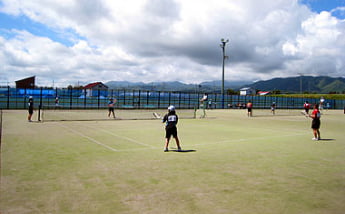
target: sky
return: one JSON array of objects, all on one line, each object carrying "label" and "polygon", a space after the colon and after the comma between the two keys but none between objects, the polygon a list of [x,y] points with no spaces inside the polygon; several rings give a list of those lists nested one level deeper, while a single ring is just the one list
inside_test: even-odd
[{"label": "sky", "polygon": [[221,46],[221,39],[229,40],[225,46],[225,64],[224,75],[226,81],[244,81],[249,82],[279,77],[306,76],[320,76],[345,77],[345,0],[218,0],[214,1],[206,0],[57,0],[0,0],[0,85],[14,85],[15,81],[32,76],[36,76],[36,86],[62,87],[84,85],[92,82],[125,81],[138,82],[177,81],[192,84],[222,79],[222,66],[223,54]]}]

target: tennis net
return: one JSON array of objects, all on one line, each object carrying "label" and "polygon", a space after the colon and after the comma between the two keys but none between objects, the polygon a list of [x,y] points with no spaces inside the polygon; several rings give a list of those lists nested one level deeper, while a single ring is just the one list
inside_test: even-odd
[{"label": "tennis net", "polygon": [[[305,112],[301,109],[276,109],[273,111],[270,109],[253,109],[252,112],[254,113],[252,113],[254,117],[262,117],[279,116],[301,116],[305,114],[300,114]],[[247,111],[247,109],[244,110]]]},{"label": "tennis net", "polygon": [[[87,108],[83,107],[77,108],[79,107],[68,108],[52,106],[42,106],[39,111],[39,120],[44,122],[51,121],[89,121],[112,120],[145,120],[158,119],[168,112],[164,109],[141,109],[123,108],[119,109],[115,108],[114,112],[115,114],[115,119],[112,114],[109,115],[108,107],[104,106],[95,108],[89,107]],[[195,118],[195,109],[177,109],[176,112],[180,118],[185,119],[190,119]]]}]

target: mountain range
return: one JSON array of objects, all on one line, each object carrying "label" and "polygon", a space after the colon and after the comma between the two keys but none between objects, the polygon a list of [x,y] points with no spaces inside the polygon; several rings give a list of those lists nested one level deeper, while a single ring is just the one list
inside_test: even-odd
[{"label": "mountain range", "polygon": [[[203,82],[199,84],[187,84],[180,82],[176,81],[164,82],[155,82],[147,83],[139,82],[117,81],[112,81],[104,83],[111,89],[116,89],[137,90],[160,91],[170,91],[193,92],[199,92],[220,93],[221,89],[221,81],[217,81]],[[231,88],[239,89],[242,85],[249,84],[249,82],[235,82],[225,81],[224,86],[225,90]]]},{"label": "mountain range", "polygon": [[345,93],[345,78],[340,77],[336,78],[324,76],[312,77],[314,76],[297,76],[299,77],[280,78],[276,78],[269,80],[263,81],[259,81],[245,86],[265,91],[271,91],[278,90],[285,93]]},{"label": "mountain range", "polygon": [[[296,76],[298,77],[278,78],[274,78],[269,80],[253,82],[244,82],[224,81],[224,86],[225,90],[231,89],[232,90],[237,91],[244,87],[250,87],[257,90],[266,91],[279,91],[283,93],[345,93],[345,78],[338,77],[337,78],[322,76],[315,77],[311,76]],[[221,80],[215,81],[203,82],[199,84],[187,84],[176,81],[172,82],[153,82],[149,83],[121,81],[112,81],[105,83],[110,89],[142,90],[157,91],[170,91],[193,92],[197,92],[202,93],[206,92],[211,93],[221,93]]]}]

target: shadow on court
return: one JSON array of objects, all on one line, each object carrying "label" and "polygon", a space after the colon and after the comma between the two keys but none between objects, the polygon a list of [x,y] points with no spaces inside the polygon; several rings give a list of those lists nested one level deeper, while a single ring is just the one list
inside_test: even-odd
[{"label": "shadow on court", "polygon": [[177,152],[183,153],[192,152],[196,152],[196,150],[186,150],[180,149],[182,150],[173,149],[168,151]]},{"label": "shadow on court", "polygon": [[335,141],[335,139],[321,139],[323,138],[319,139],[319,141]]}]

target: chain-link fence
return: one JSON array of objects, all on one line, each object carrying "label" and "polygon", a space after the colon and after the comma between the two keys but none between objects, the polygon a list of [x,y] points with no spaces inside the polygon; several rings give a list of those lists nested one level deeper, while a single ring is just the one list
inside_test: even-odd
[{"label": "chain-link fence", "polygon": [[[180,109],[189,109],[198,108],[200,104],[200,99],[204,94],[196,92],[193,93],[181,92],[155,91],[133,90],[109,90],[71,89],[62,88],[50,89],[41,88],[31,89],[22,89],[7,87],[0,87],[0,109],[27,109],[28,100],[30,96],[34,98],[34,104],[37,109],[40,106],[59,106],[65,108],[102,108],[107,106],[110,99],[116,99],[115,108],[144,109],[160,109],[165,108],[170,105],[173,105]],[[305,98],[278,97],[272,96],[252,96],[230,95],[225,95],[223,100],[222,94],[216,93],[209,93],[207,102],[204,103],[210,109],[233,108],[245,108],[245,104],[250,100],[253,104],[254,108],[263,109],[270,108],[273,102],[275,103],[277,108],[286,109],[302,109],[305,101],[312,103],[319,103],[319,99]],[[333,109],[343,109],[345,105],[345,100],[336,100],[330,99],[324,101],[324,108]]]}]

